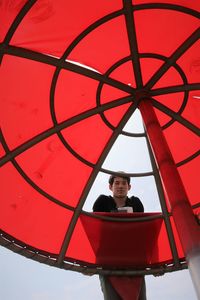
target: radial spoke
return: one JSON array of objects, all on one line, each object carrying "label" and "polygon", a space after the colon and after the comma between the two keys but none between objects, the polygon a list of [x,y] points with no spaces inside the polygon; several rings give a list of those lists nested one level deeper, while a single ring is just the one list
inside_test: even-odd
[{"label": "radial spoke", "polygon": [[176,113],[172,110],[170,109],[166,106],[160,103],[154,99],[152,99],[152,103],[154,107],[155,107],[169,116],[173,118],[185,127],[197,135],[200,136],[200,129],[190,122],[180,115]]},{"label": "radial spoke", "polygon": [[137,88],[141,88],[143,86],[142,79],[141,69],[139,56],[138,49],[136,33],[136,29],[135,25],[134,16],[132,8],[132,1],[130,0],[124,0],[125,16],[127,30],[129,43],[132,60],[133,69],[135,76],[136,84]]},{"label": "radial spoke", "polygon": [[150,90],[158,81],[179,58],[200,38],[200,28],[197,29],[197,30],[193,32],[193,33],[189,38],[185,40],[181,46],[176,49],[176,50],[168,59],[160,68],[151,78],[144,87],[148,90]]},{"label": "radial spoke", "polygon": [[178,85],[169,87],[165,87],[151,90],[149,93],[151,96],[155,96],[160,95],[174,93],[183,92],[187,91],[200,90],[200,83],[192,83],[194,84],[190,84]]}]

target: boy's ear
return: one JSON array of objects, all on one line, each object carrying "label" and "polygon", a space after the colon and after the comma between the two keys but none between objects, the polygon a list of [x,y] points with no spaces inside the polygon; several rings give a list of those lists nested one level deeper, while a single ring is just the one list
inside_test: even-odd
[{"label": "boy's ear", "polygon": [[112,192],[112,186],[113,185],[109,184],[109,188]]},{"label": "boy's ear", "polygon": [[131,184],[129,184],[128,190],[132,189],[131,188]]}]

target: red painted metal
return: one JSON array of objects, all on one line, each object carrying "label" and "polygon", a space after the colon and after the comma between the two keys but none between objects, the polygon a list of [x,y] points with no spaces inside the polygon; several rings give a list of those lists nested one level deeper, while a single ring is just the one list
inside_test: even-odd
[{"label": "red painted metal", "polygon": [[194,215],[185,190],[183,185],[178,171],[163,133],[155,112],[152,106],[150,99],[146,99],[141,102],[139,106],[145,125],[150,141],[158,166],[162,180],[164,188],[167,194],[171,205],[173,217],[176,225],[177,229],[186,257],[190,254],[197,249],[200,249],[200,228],[198,225]]}]

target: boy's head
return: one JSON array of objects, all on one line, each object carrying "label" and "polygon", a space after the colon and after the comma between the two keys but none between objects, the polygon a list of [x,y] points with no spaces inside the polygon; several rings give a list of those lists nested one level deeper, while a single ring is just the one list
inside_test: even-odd
[{"label": "boy's head", "polygon": [[130,177],[126,175],[127,174],[121,171],[118,173],[116,174],[118,175],[111,175],[109,178],[109,185],[112,186],[115,178],[118,177],[122,177],[120,178],[126,179],[126,180],[129,186],[130,184],[131,178]]}]

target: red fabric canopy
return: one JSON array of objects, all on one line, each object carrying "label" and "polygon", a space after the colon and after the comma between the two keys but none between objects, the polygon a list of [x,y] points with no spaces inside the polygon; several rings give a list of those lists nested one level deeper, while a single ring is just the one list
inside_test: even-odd
[{"label": "red fabric canopy", "polygon": [[[85,224],[99,228],[108,222],[98,216],[88,215],[82,209],[98,172],[112,173],[112,170],[105,170],[102,166],[109,151],[119,135],[123,134],[123,128],[144,98],[151,102],[181,179],[189,201],[195,214],[199,211],[200,201],[199,179],[200,159],[200,37],[200,4],[199,0],[189,1],[145,1],[140,0],[132,1],[69,1],[21,0],[11,1],[3,0],[0,5],[0,17],[2,26],[0,28],[0,101],[1,105],[0,114],[1,125],[0,140],[0,212],[1,244],[28,256],[34,253],[34,258],[40,260],[43,254],[44,262],[61,266],[65,263],[72,262],[86,266],[97,266],[97,255],[88,237]],[[168,263],[175,264],[176,269],[180,267],[179,262],[184,260],[184,255],[174,222],[174,218],[169,197],[161,177],[167,208],[163,212],[163,220],[155,241],[159,252],[150,265],[159,266]],[[145,231],[145,218],[144,223],[131,221],[129,226],[141,226]],[[117,267],[114,261],[108,268]],[[159,221],[153,218],[152,224]],[[145,268],[142,262],[138,267]]]}]

